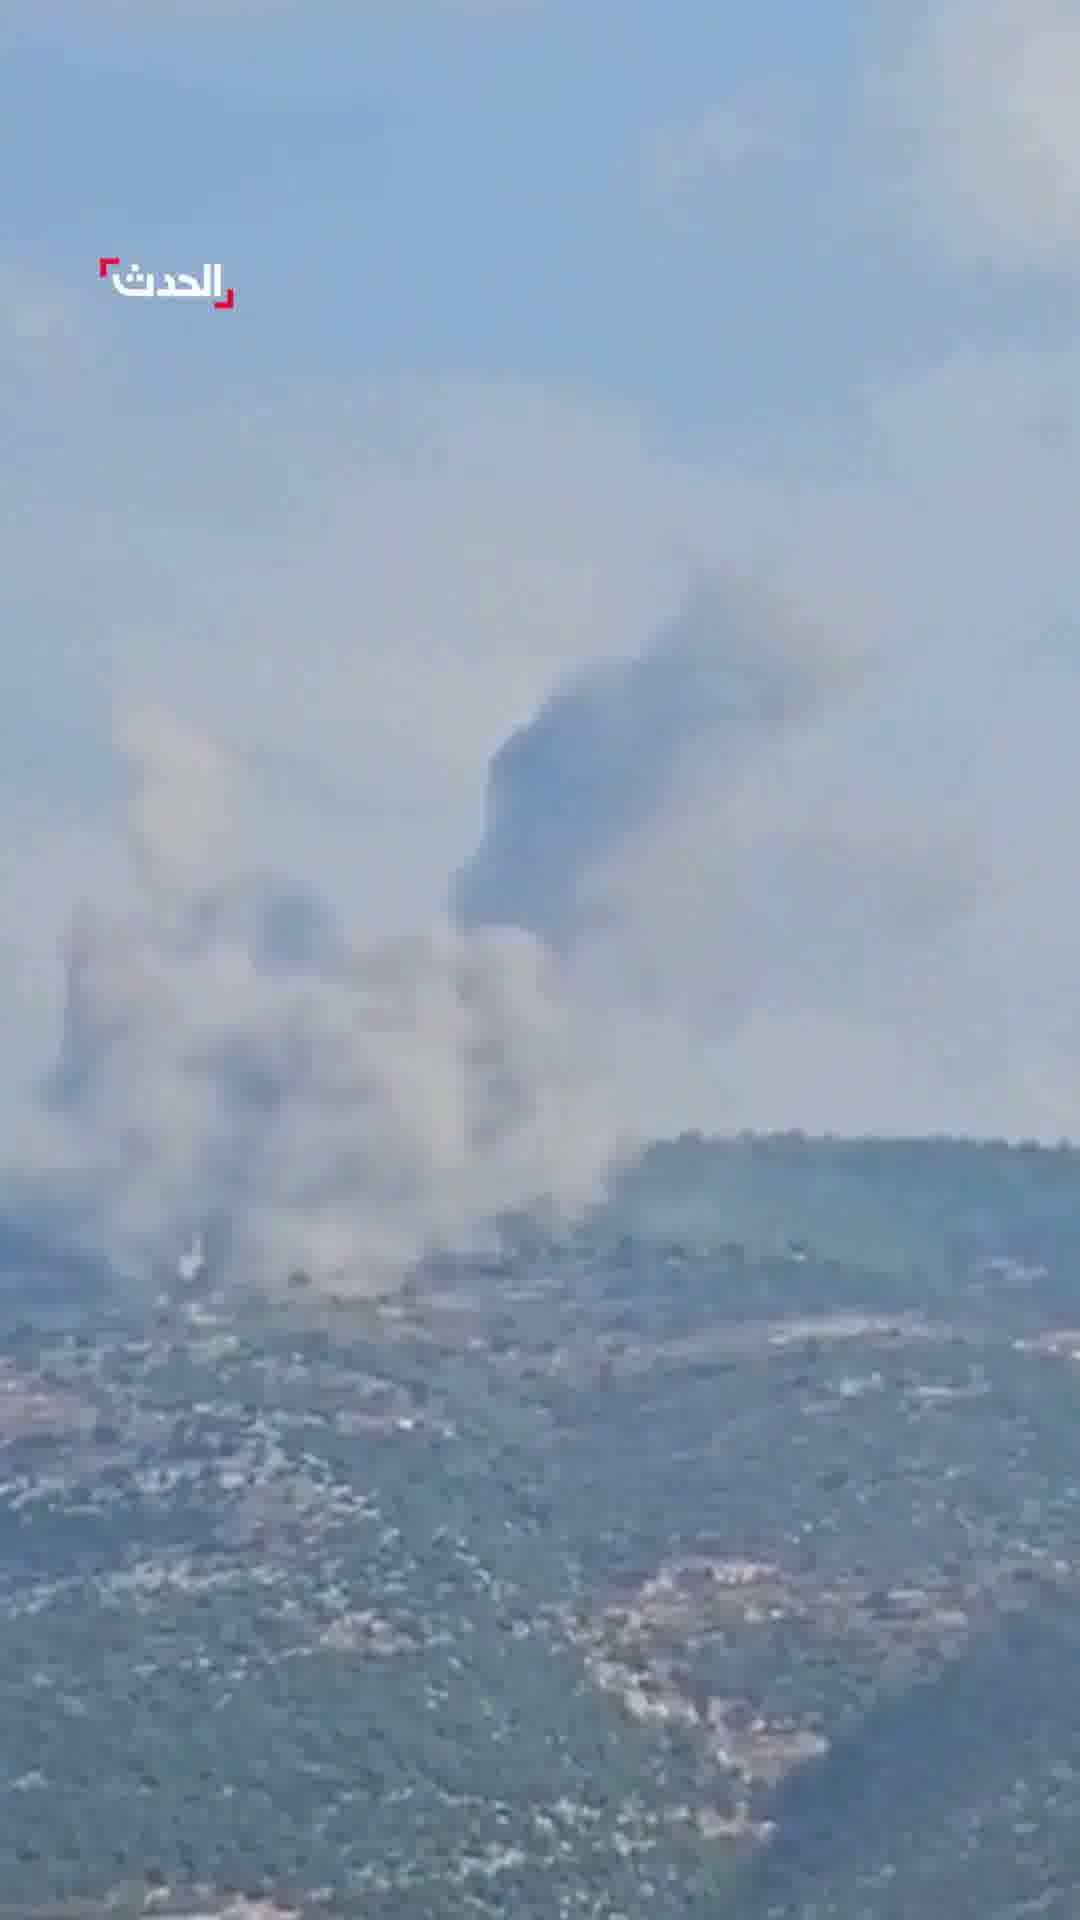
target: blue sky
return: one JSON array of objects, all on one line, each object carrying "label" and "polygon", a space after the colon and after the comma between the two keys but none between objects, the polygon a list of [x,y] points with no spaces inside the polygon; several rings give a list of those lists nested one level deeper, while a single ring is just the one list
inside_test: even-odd
[{"label": "blue sky", "polygon": [[[9,245],[65,276],[108,229],[119,247],[226,254],[244,285],[243,356],[250,378],[275,365],[356,374],[448,368],[578,380],[642,420],[664,445],[701,458],[736,447],[821,464],[842,458],[873,387],[954,351],[1043,332],[1047,316],[999,284],[990,321],[983,275],[963,275],[911,207],[890,143],[881,67],[891,36],[847,1],[724,9],[690,0],[674,14],[650,0],[618,7],[462,8],[418,5],[298,9],[259,27],[239,14],[234,29],[183,25],[185,7],[115,9],[116,25],[80,28],[78,6],[68,7],[71,26],[36,39],[24,26],[8,74],[7,122],[26,164]],[[127,351],[161,354],[160,325],[152,343],[138,327]],[[894,145],[902,146],[903,100],[895,100]]]},{"label": "blue sky", "polygon": [[[840,649],[866,650],[886,677],[838,746],[890,848],[900,810],[931,864],[967,830],[965,807],[986,822],[978,859],[996,867],[994,796],[1037,761],[1015,807],[1054,872],[1068,862],[1080,579],[1077,297],[1080,256],[1080,7],[1075,0],[777,0],[749,7],[699,0],[288,0],[0,2],[0,106],[19,181],[0,261],[6,468],[0,796],[9,824],[0,989],[10,1075],[2,1106],[4,1138],[23,1137],[27,1082],[56,1036],[62,935],[75,898],[121,883],[124,815],[112,729],[130,702],[151,701],[212,732],[253,771],[266,843],[368,926],[424,919],[479,830],[486,760],[568,671],[644,644],[700,577],[736,574],[788,595]],[[235,313],[121,302],[95,275],[101,251],[180,272],[218,258],[238,293]],[[1051,1132],[1068,1118],[1069,1093],[1046,1065],[979,1095],[973,1118]],[[1032,1005],[1051,990],[1016,954],[986,991]],[[1059,902],[1048,962],[1054,983],[1070,977],[1075,927]],[[769,1093],[812,1123],[809,1069]],[[771,1050],[789,1057],[798,1008],[786,1002]],[[1051,909],[1048,894],[1000,909],[1005,921]],[[1028,884],[1030,845],[1005,849]],[[964,977],[960,935],[947,978]]]}]

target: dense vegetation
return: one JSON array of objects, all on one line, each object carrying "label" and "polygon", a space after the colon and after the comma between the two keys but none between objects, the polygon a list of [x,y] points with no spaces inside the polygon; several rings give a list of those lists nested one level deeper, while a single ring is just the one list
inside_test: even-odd
[{"label": "dense vegetation", "polygon": [[299,1291],[262,1303],[221,1295],[136,1307],[56,1262],[37,1292],[32,1244],[9,1234],[0,1337],[0,1913],[30,1915],[50,1902],[107,1901],[118,1915],[241,1891],[348,1920],[478,1914],[922,1920],[1080,1914],[1080,1638],[1080,1370],[1047,1335],[1080,1320],[1080,1155],[990,1145],[809,1141],[791,1138],[653,1148],[587,1230],[559,1244],[523,1233],[502,1259],[434,1264],[388,1303],[337,1308]]}]

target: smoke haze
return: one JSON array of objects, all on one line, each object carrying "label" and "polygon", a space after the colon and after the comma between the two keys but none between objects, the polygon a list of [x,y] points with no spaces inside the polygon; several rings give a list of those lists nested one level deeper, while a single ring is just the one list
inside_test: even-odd
[{"label": "smoke haze", "polygon": [[530,935],[509,928],[463,933],[450,928],[374,943],[351,942],[321,905],[298,892],[246,878],[227,848],[234,777],[214,748],[161,714],[143,714],[125,732],[133,767],[133,898],[124,910],[86,909],[72,928],[67,958],[64,1034],[46,1097],[76,1148],[83,1229],[115,1259],[141,1269],[175,1253],[182,1236],[205,1223],[230,1271],[270,1285],[296,1267],[341,1293],[385,1286],[424,1250],[476,1244],[500,1213],[537,1204],[571,1213],[588,1201],[611,1144],[572,1082],[564,1049],[548,955]]},{"label": "smoke haze", "polygon": [[1073,778],[1067,702],[1053,672],[1002,660],[952,685],[959,658],[891,647],[843,648],[764,595],[737,598],[703,595],[641,655],[578,678],[545,704],[491,761],[483,839],[451,890],[466,926],[510,921],[556,944],[579,1027],[580,1049],[625,1127],[641,1135],[738,1129],[1075,1137],[1080,1076],[1080,1026],[1075,985],[1080,929],[1070,889]]},{"label": "smoke haze", "polygon": [[706,593],[637,657],[602,664],[582,673],[548,699],[533,720],[514,734],[495,755],[489,772],[486,831],[481,845],[456,878],[451,901],[464,926],[513,922],[564,950],[582,937],[588,920],[590,883],[669,809],[679,788],[719,763],[728,778],[745,749],[782,731],[812,702],[816,680],[809,661],[766,646],[731,602]]},{"label": "smoke haze", "polygon": [[1074,975],[1080,927],[1062,884],[1072,744],[1050,677],[1031,675],[1011,707],[1009,739],[971,688],[969,735],[938,722],[934,663],[840,642],[770,595],[706,591],[639,653],[574,675],[492,757],[481,841],[449,883],[450,915],[427,931],[357,941],[325,904],[277,878],[254,877],[240,857],[243,784],[215,748],[159,713],[142,713],[124,735],[132,769],[132,893],[126,907],[83,909],[69,934],[63,1040],[45,1094],[65,1139],[84,1238],[142,1270],[205,1222],[232,1271],[270,1282],[299,1267],[338,1292],[386,1286],[424,1251],[488,1245],[500,1215],[539,1206],[571,1219],[601,1193],[616,1145],[694,1127],[1074,1137],[1080,1046]]}]

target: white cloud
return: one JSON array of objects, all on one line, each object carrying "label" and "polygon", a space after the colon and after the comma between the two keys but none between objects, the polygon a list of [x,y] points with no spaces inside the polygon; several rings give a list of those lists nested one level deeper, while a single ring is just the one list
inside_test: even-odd
[{"label": "white cloud", "polygon": [[955,356],[892,392],[878,407],[879,471],[889,479],[897,539],[906,545],[914,632],[933,631],[954,649],[964,632],[973,658],[1023,653],[1030,661],[1073,642],[1080,599],[1080,550],[1075,535],[1075,499],[1080,480],[1080,354],[1016,351]]},{"label": "white cloud", "polygon": [[934,0],[916,66],[916,101],[920,137],[925,144],[929,190],[937,210],[954,219],[967,243],[996,260],[1015,265],[1049,265],[1073,271],[1080,265],[1080,9],[1075,0]]}]

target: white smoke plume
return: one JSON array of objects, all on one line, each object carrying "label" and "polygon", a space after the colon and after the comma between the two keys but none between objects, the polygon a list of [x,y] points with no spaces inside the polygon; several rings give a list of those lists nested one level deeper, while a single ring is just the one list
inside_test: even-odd
[{"label": "white smoke plume", "polygon": [[467,1247],[489,1237],[498,1215],[539,1205],[566,1217],[588,1202],[610,1154],[610,1136],[575,1086],[562,1033],[550,957],[532,935],[508,928],[462,932],[445,925],[408,938],[361,945],[341,933],[316,901],[246,877],[228,843],[236,780],[214,748],[161,714],[142,714],[125,738],[134,766],[133,897],[123,910],[84,910],[69,938],[63,1042],[48,1088],[49,1102],[77,1144],[86,1228],[112,1257],[146,1273],[195,1227],[206,1227],[229,1270],[268,1287],[300,1268],[317,1284],[344,1293],[384,1287],[427,1250]]},{"label": "white smoke plume", "polygon": [[906,661],[836,644],[768,595],[704,595],[640,655],[588,671],[550,698],[493,758],[483,839],[451,886],[451,921],[407,938],[357,942],[305,894],[246,876],[233,835],[239,782],[217,752],[160,716],[142,716],[126,741],[134,763],[133,896],[123,909],[85,911],[69,938],[65,1032],[48,1097],[72,1143],[83,1222],[98,1247],[142,1272],[203,1224],[232,1271],[271,1286],[299,1266],[335,1292],[382,1288],[427,1250],[489,1244],[498,1216],[539,1205],[571,1218],[599,1193],[618,1138],[749,1128],[1075,1138],[1080,1130],[1080,918],[1072,894],[1075,747],[1070,706],[1049,666],[999,685],[963,677],[964,726],[947,723],[946,666],[914,650]]}]

